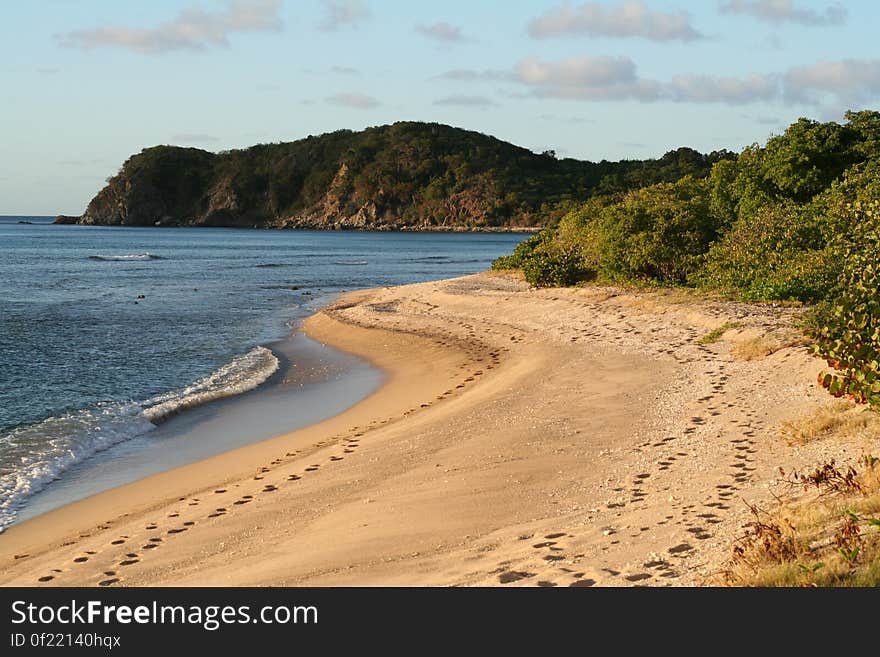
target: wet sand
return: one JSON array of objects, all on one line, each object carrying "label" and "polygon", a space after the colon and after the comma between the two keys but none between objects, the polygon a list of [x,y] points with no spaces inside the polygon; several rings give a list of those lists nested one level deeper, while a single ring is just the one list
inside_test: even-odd
[{"label": "wet sand", "polygon": [[[822,366],[789,329],[797,310],[692,299],[675,292],[628,292],[607,288],[533,290],[513,277],[490,274],[348,294],[305,323],[310,337],[369,360],[387,373],[386,385],[347,411],[319,424],[117,488],[17,525],[0,537],[0,585],[510,585],[569,586],[692,585],[713,581],[749,513],[744,501],[771,500],[779,465],[789,469],[814,462],[829,447],[818,444],[793,450],[779,437],[779,425],[829,402],[814,380]],[[731,353],[737,344],[767,333],[795,338],[770,356],[745,361]],[[742,324],[710,345],[700,342],[707,332],[733,320]],[[846,446],[834,446],[839,459],[846,457]]]}]

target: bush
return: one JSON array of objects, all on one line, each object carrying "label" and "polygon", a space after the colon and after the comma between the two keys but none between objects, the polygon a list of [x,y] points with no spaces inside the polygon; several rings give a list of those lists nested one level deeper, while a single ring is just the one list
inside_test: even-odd
[{"label": "bush", "polygon": [[851,210],[853,235],[843,252],[843,265],[840,277],[840,295],[830,305],[819,322],[816,351],[827,360],[832,371],[820,373],[820,383],[837,397],[847,395],[857,401],[880,405],[880,203],[875,202],[866,204],[856,203]]},{"label": "bush", "polygon": [[706,181],[687,177],[675,183],[663,183],[627,194],[621,202],[599,210],[596,219],[587,225],[584,243],[591,252],[583,254],[587,262],[596,262],[601,276],[613,280],[637,279],[679,284],[687,282],[700,265],[702,256],[717,235],[717,224],[709,210],[710,200]]},{"label": "bush", "polygon": [[804,208],[790,202],[782,202],[764,208],[751,217],[742,218],[708,251],[703,268],[693,276],[692,281],[702,286],[737,291],[741,297],[748,300],[791,299],[806,301],[814,301],[829,298],[836,287],[840,262],[829,247],[830,238],[824,217],[817,216],[810,208]]},{"label": "bush", "polygon": [[592,272],[584,267],[580,254],[575,248],[570,248],[553,252],[537,251],[523,261],[521,268],[526,279],[530,284],[541,287],[573,285],[592,276]]},{"label": "bush", "polygon": [[592,277],[593,272],[584,265],[580,251],[575,245],[567,245],[556,242],[555,230],[546,230],[525,240],[518,245],[511,256],[502,256],[493,262],[492,269],[498,270],[521,269],[528,283],[540,287],[572,285]]}]

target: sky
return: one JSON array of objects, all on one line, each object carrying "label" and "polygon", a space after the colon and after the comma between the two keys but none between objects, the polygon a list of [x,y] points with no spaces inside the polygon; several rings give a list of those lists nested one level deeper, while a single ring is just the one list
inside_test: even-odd
[{"label": "sky", "polygon": [[536,151],[555,150],[559,156],[591,160],[656,157],[685,144],[704,152],[725,148],[736,151],[780,133],[799,117],[840,121],[846,109],[877,109],[880,104],[880,50],[877,46],[880,4],[874,0],[599,0],[592,2],[556,0],[446,0],[442,3],[389,0],[34,0],[4,3],[0,28],[0,215],[81,214],[90,199],[129,156],[155,144],[175,144],[217,151],[408,120],[439,122],[486,133]]}]

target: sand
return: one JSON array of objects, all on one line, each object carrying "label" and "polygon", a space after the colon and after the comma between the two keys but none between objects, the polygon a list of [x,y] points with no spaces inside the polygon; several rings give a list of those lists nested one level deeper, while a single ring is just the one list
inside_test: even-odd
[{"label": "sand", "polygon": [[[697,585],[715,582],[748,515],[747,502],[768,504],[779,485],[779,465],[789,470],[817,462],[831,447],[821,442],[793,449],[780,437],[779,426],[829,402],[814,380],[822,366],[791,327],[798,310],[701,300],[677,292],[629,292],[608,288],[534,290],[513,276],[485,273],[460,279],[351,293],[306,322],[305,331],[317,340],[367,358],[388,373],[387,383],[370,397],[325,422],[117,488],[14,526],[0,537],[0,584],[33,586],[446,585],[563,586]],[[776,351],[767,357],[742,347],[769,333]],[[741,323],[712,344],[701,344],[701,337],[730,321]],[[858,456],[857,447],[835,444],[832,451],[839,461]]]}]

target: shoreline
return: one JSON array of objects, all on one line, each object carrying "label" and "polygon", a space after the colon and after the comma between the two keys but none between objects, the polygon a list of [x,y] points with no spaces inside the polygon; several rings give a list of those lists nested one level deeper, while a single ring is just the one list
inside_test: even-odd
[{"label": "shoreline", "polygon": [[[364,358],[389,374],[384,386],[347,411],[315,425],[123,486],[16,525],[0,537],[0,585],[510,585],[607,586],[700,584],[718,570],[748,512],[733,499],[766,500],[776,484],[776,466],[811,463],[828,445],[787,450],[774,432],[778,424],[828,402],[814,384],[820,363],[795,342],[762,360],[740,361],[731,355],[733,346],[767,331],[785,331],[794,311],[680,298],[673,292],[628,292],[603,288],[534,290],[509,276],[487,273],[455,279],[349,293],[307,320],[303,328],[315,339]],[[734,319],[745,323],[710,346],[698,341],[708,331]]]},{"label": "shoreline", "polygon": [[[65,225],[99,227],[136,228],[225,228],[251,230],[278,230],[332,232],[383,232],[418,233],[487,233],[510,234],[536,234],[543,230],[544,226],[413,226],[399,225],[375,226],[367,228],[347,227],[322,227],[299,225],[266,225],[262,226],[250,225],[160,224],[129,225],[117,224],[80,223],[80,216],[64,215],[32,217],[54,219],[47,223],[51,225]],[[0,218],[19,218],[15,215],[7,215]]]},{"label": "shoreline", "polygon": [[[328,444],[319,439],[329,433],[337,433],[348,425],[369,425],[376,411],[391,407],[408,407],[421,403],[422,381],[429,378],[451,358],[458,363],[457,351],[453,349],[436,354],[436,359],[414,370],[398,354],[372,351],[374,335],[362,336],[357,329],[345,329],[354,333],[341,350],[364,359],[386,374],[386,380],[379,389],[347,410],[316,424],[166,471],[94,495],[13,525],[0,535],[0,585],[7,585],[7,567],[24,565],[24,558],[18,556],[25,550],[30,557],[70,547],[86,536],[79,532],[83,527],[104,531],[133,515],[149,513],[188,496],[202,494],[208,490],[240,480],[252,480],[268,459],[282,453],[285,460],[301,460],[321,453]],[[306,320],[303,327],[307,336],[321,342],[323,337],[333,334],[333,322],[322,311]],[[431,344],[419,345],[419,339],[413,339],[416,346],[423,355],[438,351]],[[343,296],[347,299],[363,293],[354,292]],[[399,341],[398,336],[388,336],[388,342]],[[436,380],[428,388],[441,388]],[[49,542],[45,549],[34,548]],[[24,580],[21,585],[34,585]]]},{"label": "shoreline", "polygon": [[323,346],[296,330],[286,338],[261,345],[272,352],[279,361],[279,366],[268,379],[256,388],[186,407],[158,421],[152,429],[112,445],[68,467],[49,485],[32,493],[17,508],[15,521],[7,528],[69,504],[180,466],[292,432],[333,416],[367,396],[380,386],[384,375],[363,360]]}]

